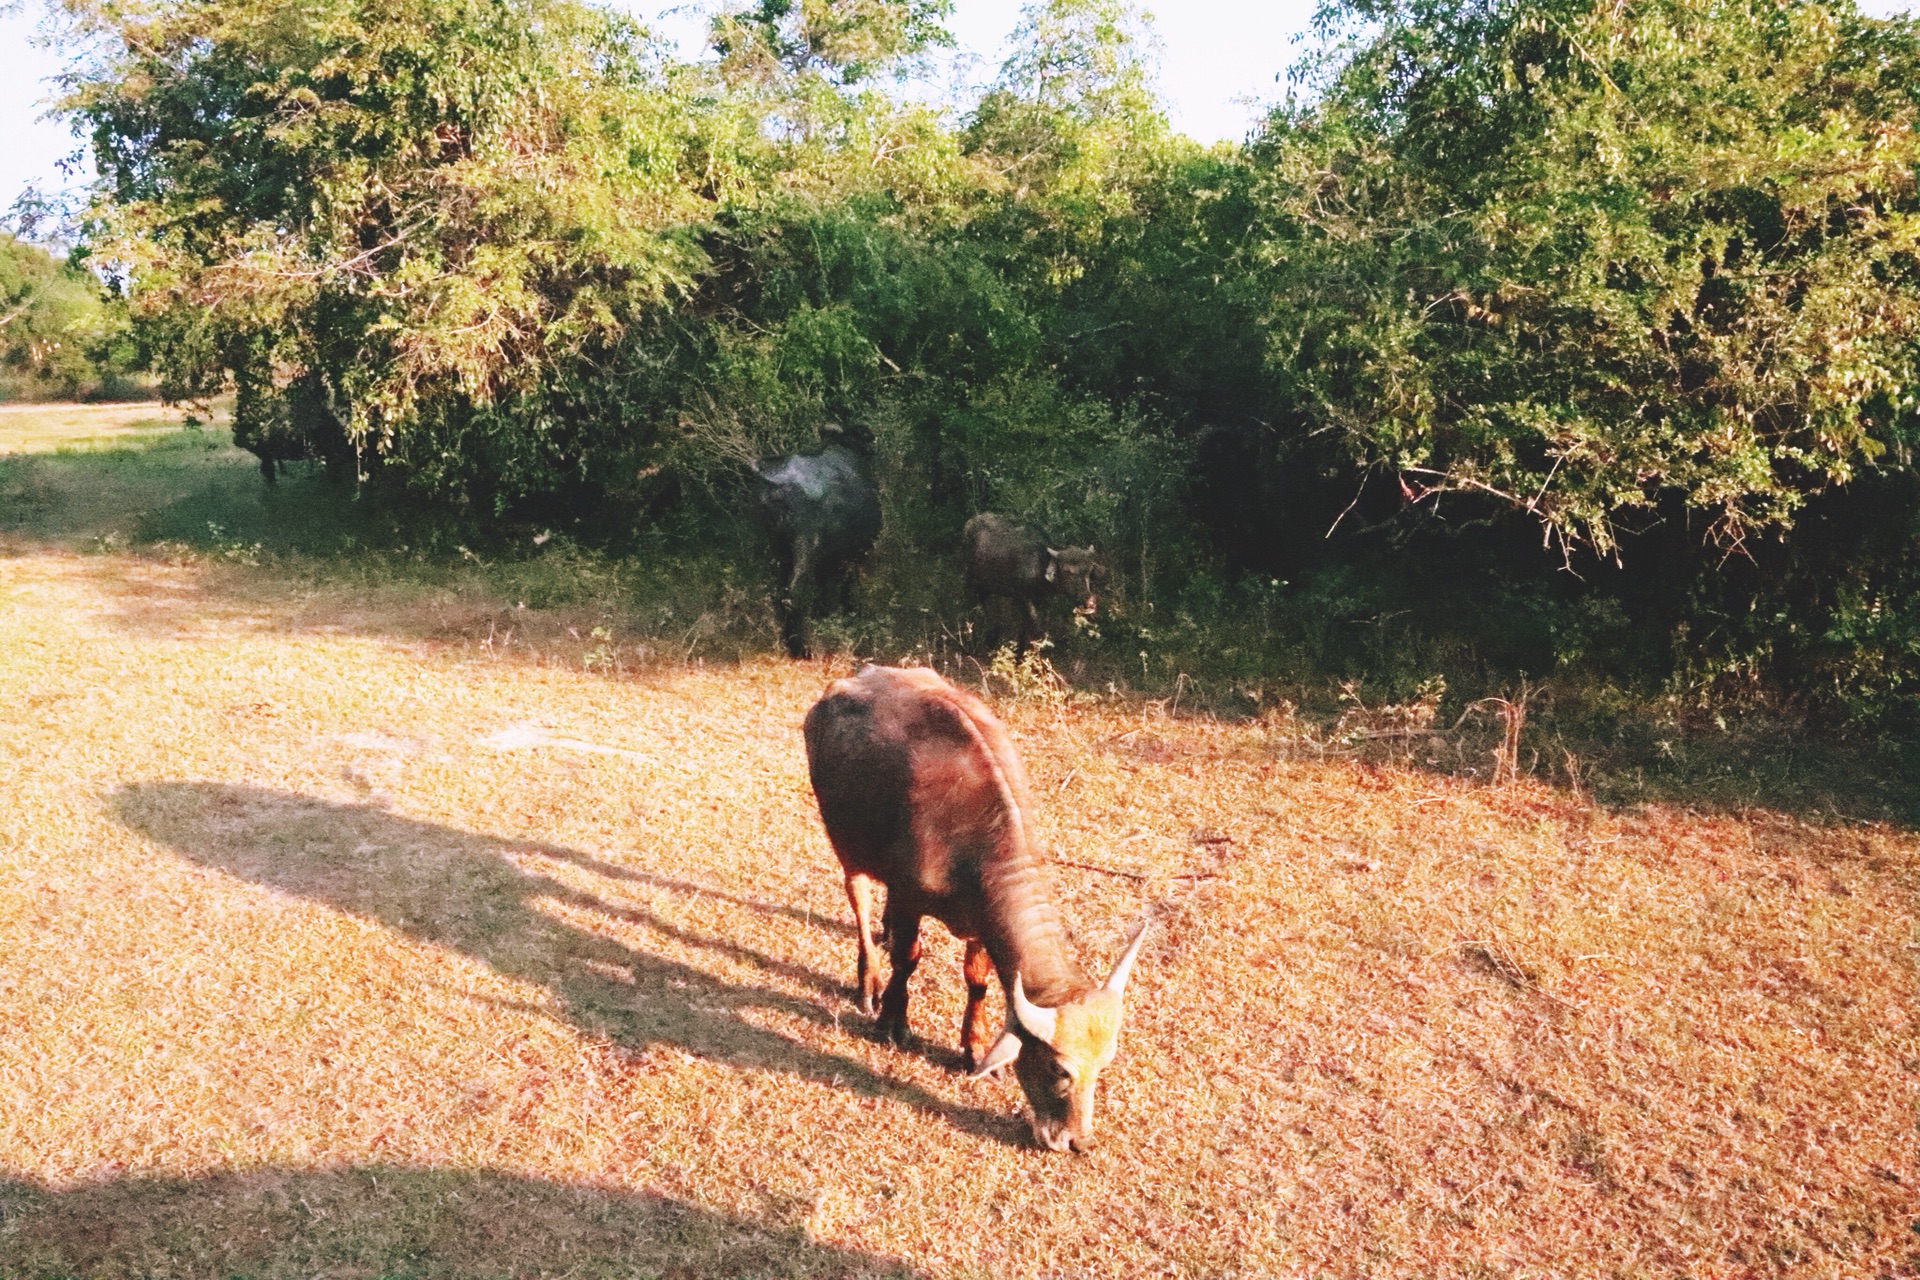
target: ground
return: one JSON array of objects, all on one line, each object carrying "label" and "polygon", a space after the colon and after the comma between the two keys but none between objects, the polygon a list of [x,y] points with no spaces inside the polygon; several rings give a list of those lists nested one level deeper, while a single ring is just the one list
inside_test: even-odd
[{"label": "ground", "polygon": [[1130,987],[1123,1050],[1103,1082],[1100,1149],[1083,1159],[1033,1149],[1011,1080],[972,1082],[958,1073],[959,949],[935,927],[915,988],[916,1047],[888,1048],[853,1009],[850,915],[808,791],[798,723],[822,685],[849,664],[706,653],[601,631],[589,597],[543,609],[492,579],[347,569],[278,554],[203,516],[216,492],[235,527],[317,499],[263,486],[249,459],[191,427],[114,441],[76,409],[65,427],[1,425],[0,516],[0,1277],[939,1276],[1871,1277],[1920,1275],[1920,842],[1906,826],[1652,804],[1615,809],[1527,780],[1504,786],[1306,748],[1288,725],[1177,715],[1171,704],[995,690],[1032,775],[1062,907],[1096,971],[1143,916],[1156,922]]}]

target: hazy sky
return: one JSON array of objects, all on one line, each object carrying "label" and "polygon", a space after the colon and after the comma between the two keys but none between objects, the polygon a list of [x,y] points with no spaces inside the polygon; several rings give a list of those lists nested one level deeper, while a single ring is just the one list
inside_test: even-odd
[{"label": "hazy sky", "polygon": [[[1256,115],[1254,103],[1278,98],[1284,89],[1276,80],[1301,54],[1300,38],[1314,7],[1314,0],[1165,0],[1149,5],[1161,43],[1160,86],[1175,128],[1204,141],[1241,138]],[[39,0],[26,0],[22,13],[0,14],[0,120],[7,124],[7,137],[0,141],[0,217],[29,184],[51,191],[70,184],[57,166],[80,145],[62,124],[42,119],[52,87],[47,79],[63,65],[60,50],[46,48],[34,39],[42,9]],[[972,81],[985,83],[1006,55],[1005,41],[1016,23],[1023,0],[956,0],[953,28]],[[629,0],[620,6],[657,20],[660,31],[685,41],[697,41],[703,24],[693,4],[663,11],[656,0]],[[1907,10],[1914,0],[1863,0],[1864,11],[1882,14]]]}]

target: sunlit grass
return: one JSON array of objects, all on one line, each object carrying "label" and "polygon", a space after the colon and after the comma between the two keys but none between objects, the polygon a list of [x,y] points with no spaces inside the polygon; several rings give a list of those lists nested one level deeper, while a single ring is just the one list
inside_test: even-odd
[{"label": "sunlit grass", "polygon": [[1031,1150],[1011,1082],[970,1083],[956,1072],[960,950],[934,925],[915,993],[916,1049],[879,1045],[848,1001],[854,953],[836,866],[813,813],[797,724],[839,662],[728,661],[619,631],[596,644],[591,600],[520,606],[483,576],[301,575],[206,542],[122,550],[55,490],[33,528],[0,535],[0,1277],[611,1276],[615,1275],[1882,1276],[1916,1266],[1920,842],[1906,829],[1653,805],[1608,811],[1565,792],[1317,756],[1290,723],[1171,715],[1171,704],[1058,695],[1041,685],[1000,703],[1030,766],[1064,910],[1097,970],[1143,913],[1160,921],[1131,988],[1128,1032],[1102,1101],[1102,1149],[1079,1161]]},{"label": "sunlit grass", "polygon": [[0,404],[0,455],[83,451],[118,448],[149,441],[177,430],[192,413],[182,408],[162,406],[158,401],[98,404]]}]

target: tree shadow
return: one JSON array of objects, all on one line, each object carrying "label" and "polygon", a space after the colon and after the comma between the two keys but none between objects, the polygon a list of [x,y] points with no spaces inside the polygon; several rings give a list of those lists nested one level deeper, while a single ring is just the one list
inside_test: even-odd
[{"label": "tree shadow", "polygon": [[[1790,718],[1753,712],[1722,725],[1585,707],[1577,691],[1554,701],[1550,685],[1535,691],[1547,695],[1525,720],[1515,780],[1552,788],[1568,799],[1617,812],[1655,804],[1738,818],[1772,813],[1818,825],[1881,823],[1905,831],[1920,830],[1920,743],[1840,734]],[[1224,715],[1207,705],[1157,713],[1157,723],[1104,743],[1102,749],[1163,767],[1181,756],[1207,753],[1205,741],[1222,725],[1258,725],[1266,759],[1367,769],[1382,768],[1500,792],[1495,776],[1503,736],[1498,718],[1477,702],[1478,715],[1443,715],[1431,728],[1393,723],[1394,706],[1373,710],[1307,705],[1263,721],[1246,714]]]},{"label": "tree shadow", "polygon": [[[408,936],[474,956],[502,974],[546,986],[557,998],[565,1019],[581,1030],[632,1050],[663,1044],[734,1067],[778,1072],[900,1102],[940,1117],[964,1132],[1019,1146],[1019,1127],[994,1112],[954,1105],[913,1085],[876,1074],[858,1061],[809,1047],[737,1016],[747,1010],[767,1010],[827,1027],[838,1023],[822,1004],[768,986],[729,982],[694,966],[571,925],[540,908],[549,902],[579,916],[632,923],[681,945],[746,965],[836,1000],[844,994],[839,984],[813,969],[765,954],[731,939],[691,931],[639,906],[610,904],[536,869],[542,859],[603,871],[607,865],[580,851],[523,840],[507,841],[401,817],[371,806],[347,805],[261,788],[205,782],[153,782],[121,788],[110,800],[117,819],[196,863],[381,923]],[[646,873],[624,873],[634,880],[653,882]],[[664,878],[667,888],[698,888]]]},{"label": "tree shadow", "polygon": [[736,1217],[662,1196],[571,1185],[496,1171],[369,1166],[338,1170],[271,1169],[193,1178],[131,1177],[60,1191],[0,1173],[0,1277],[92,1278],[155,1275],[211,1280],[242,1276],[265,1280],[322,1275],[382,1276],[418,1280],[480,1276],[578,1275],[862,1277],[902,1280],[922,1273],[884,1257],[819,1244],[805,1233],[802,1205],[769,1221]]},{"label": "tree shadow", "polygon": [[352,489],[326,481],[313,466],[284,467],[284,483],[264,484],[255,458],[233,446],[228,426],[202,428],[164,427],[99,447],[0,455],[0,494],[12,499],[0,511],[0,531],[43,544],[66,545],[112,531],[122,543],[163,541],[214,553],[238,543],[268,552],[332,556],[356,548],[397,549],[437,534],[456,541],[473,535],[450,511],[408,500],[403,490],[377,486]]}]

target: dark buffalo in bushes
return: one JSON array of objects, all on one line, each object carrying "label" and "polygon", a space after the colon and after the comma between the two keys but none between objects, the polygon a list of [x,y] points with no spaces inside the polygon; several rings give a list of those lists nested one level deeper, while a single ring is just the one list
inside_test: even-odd
[{"label": "dark buffalo in bushes", "polygon": [[275,484],[279,463],[312,460],[324,462],[329,478],[339,482],[352,474],[355,463],[354,447],[335,405],[335,397],[324,380],[317,374],[305,374],[283,390],[252,374],[238,379],[233,431],[236,445],[258,456],[263,477],[268,484]]},{"label": "dark buffalo in bushes", "polygon": [[962,538],[965,581],[970,599],[986,606],[999,599],[1010,603],[1015,613],[1016,650],[1023,653],[1043,632],[1039,608],[1046,599],[1057,596],[1073,601],[1077,610],[1090,615],[1097,606],[1096,584],[1101,567],[1093,547],[1053,549],[1035,532],[1013,518],[997,513],[982,513],[972,518],[964,528]]},{"label": "dark buffalo in bushes", "polygon": [[785,455],[756,462],[753,467],[758,479],[755,514],[768,543],[774,567],[774,604],[782,641],[790,656],[806,657],[810,652],[808,620],[832,605],[844,610],[849,607],[853,569],[877,539],[881,522],[880,504],[856,438],[832,426],[822,430],[823,446],[814,453]]}]

